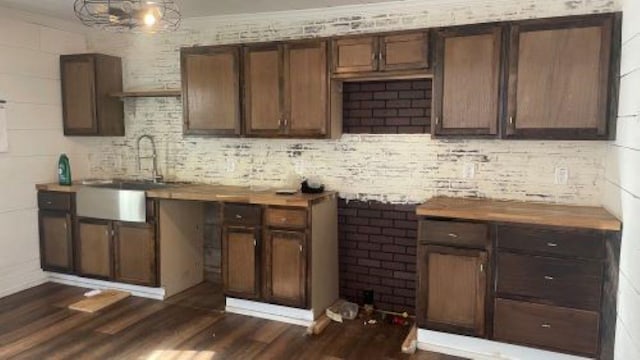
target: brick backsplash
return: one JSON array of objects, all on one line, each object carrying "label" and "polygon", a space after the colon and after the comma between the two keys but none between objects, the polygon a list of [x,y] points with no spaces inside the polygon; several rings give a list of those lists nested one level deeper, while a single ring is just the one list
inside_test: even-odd
[{"label": "brick backsplash", "polygon": [[339,248],[340,270],[340,296],[349,300],[361,304],[363,290],[374,290],[374,305],[378,308],[391,311],[415,313],[417,219],[415,213],[415,205],[396,205],[372,201],[368,202],[339,200]]},{"label": "brick backsplash", "polygon": [[415,133],[430,133],[431,103],[431,79],[421,79],[419,80],[383,81],[369,82],[352,82],[344,84],[343,91],[343,132],[348,133],[369,133],[392,134]]}]

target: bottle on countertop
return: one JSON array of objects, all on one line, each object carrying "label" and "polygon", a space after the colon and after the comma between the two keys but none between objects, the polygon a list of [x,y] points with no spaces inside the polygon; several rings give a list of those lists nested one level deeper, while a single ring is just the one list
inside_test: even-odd
[{"label": "bottle on countertop", "polygon": [[71,176],[71,172],[69,160],[66,154],[62,153],[60,156],[58,164],[58,177],[60,185],[71,185],[72,181]]}]

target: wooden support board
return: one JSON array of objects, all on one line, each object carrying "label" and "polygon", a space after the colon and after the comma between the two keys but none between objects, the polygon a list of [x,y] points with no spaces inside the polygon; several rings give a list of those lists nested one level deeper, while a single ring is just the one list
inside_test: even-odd
[{"label": "wooden support board", "polygon": [[101,310],[126,298],[130,296],[131,293],[117,290],[103,290],[101,293],[87,298],[72,304],[67,308],[74,310],[90,313],[94,313]]}]

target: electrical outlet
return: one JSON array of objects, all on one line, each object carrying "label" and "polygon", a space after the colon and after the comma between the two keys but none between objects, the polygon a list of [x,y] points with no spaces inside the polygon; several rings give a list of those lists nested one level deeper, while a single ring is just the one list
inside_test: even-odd
[{"label": "electrical outlet", "polygon": [[567,167],[565,166],[557,166],[555,169],[555,184],[560,185],[566,185],[568,182],[569,171]]},{"label": "electrical outlet", "polygon": [[462,173],[462,177],[466,179],[473,179],[475,176],[475,172],[476,168],[474,163],[464,163],[463,166]]}]

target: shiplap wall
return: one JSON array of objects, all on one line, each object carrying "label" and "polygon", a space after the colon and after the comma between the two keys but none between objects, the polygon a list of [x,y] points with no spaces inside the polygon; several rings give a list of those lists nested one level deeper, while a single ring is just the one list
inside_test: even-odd
[{"label": "shiplap wall", "polygon": [[[600,204],[606,142],[441,140],[432,140],[429,135],[345,135],[336,141],[320,141],[204,138],[182,136],[182,103],[175,99],[127,100],[125,109],[127,136],[123,138],[96,139],[91,157],[92,176],[149,176],[148,164],[140,173],[135,162],[135,137],[146,133],[154,135],[160,148],[161,171],[171,179],[240,185],[256,184],[274,186],[293,185],[299,176],[316,177],[331,189],[339,191],[342,197],[393,202],[419,202],[433,195],[469,196],[593,205]],[[177,33],[129,36],[99,33],[89,37],[90,50],[121,56],[124,64],[124,79],[126,88],[171,88],[180,86],[179,47],[186,46],[263,41],[454,25],[517,19],[571,15],[621,10],[618,1],[600,0],[479,0],[461,1],[441,0],[409,1],[305,11],[187,19]],[[569,184],[554,185],[555,166],[569,167]],[[462,178],[463,163],[475,163],[477,176],[473,179]]]},{"label": "shiplap wall", "polygon": [[625,0],[623,6],[622,52],[620,79],[620,97],[617,140],[609,146],[603,196],[603,204],[622,219],[624,226],[623,230],[620,268],[618,307],[618,319],[616,337],[615,358],[621,360],[640,359],[640,150],[640,0]]},{"label": "shiplap wall", "polygon": [[11,18],[0,7],[0,98],[7,101],[9,151],[0,155],[0,297],[20,290],[42,281],[44,277],[39,265],[37,207],[35,183],[56,181],[58,155],[66,151],[70,157],[73,175],[77,177],[85,177],[88,171],[87,151],[79,140],[64,137],[62,131],[60,84],[59,75],[59,54],[86,51],[86,40],[83,34],[74,33]]}]

